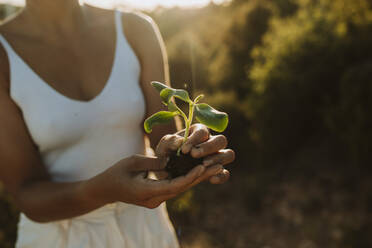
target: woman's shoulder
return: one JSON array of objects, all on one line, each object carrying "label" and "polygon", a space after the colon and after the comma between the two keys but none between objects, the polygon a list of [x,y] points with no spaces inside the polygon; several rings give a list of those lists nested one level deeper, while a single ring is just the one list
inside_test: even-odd
[{"label": "woman's shoulder", "polygon": [[101,8],[96,6],[85,4],[89,9],[91,13],[95,16],[101,16],[106,19],[109,16],[116,14],[113,12],[118,11],[121,13],[122,21],[126,28],[131,29],[129,28],[134,28],[134,29],[138,28],[143,29],[145,28],[150,29],[155,25],[155,23],[152,18],[148,15],[136,10],[124,9],[109,9]]},{"label": "woman's shoulder", "polygon": [[143,51],[142,47],[151,45],[155,40],[154,38],[158,37],[159,32],[156,24],[150,16],[139,11],[126,9],[105,9],[90,5],[85,5],[88,6],[93,16],[100,16],[104,19],[110,19],[107,17],[114,15],[114,11],[119,11],[121,15],[121,20],[124,34],[126,38],[137,54]]},{"label": "woman's shoulder", "polygon": [[153,52],[160,46],[161,40],[161,35],[158,27],[154,20],[150,16],[138,11],[121,11],[122,17],[122,23],[124,31],[126,38],[140,59],[140,60],[144,60],[147,56],[152,56]]},{"label": "woman's shoulder", "polygon": [[122,16],[122,20],[126,26],[143,29],[148,29],[150,30],[154,28],[154,24],[156,27],[156,25],[153,19],[148,15],[144,13],[139,11],[119,10],[121,12]]}]

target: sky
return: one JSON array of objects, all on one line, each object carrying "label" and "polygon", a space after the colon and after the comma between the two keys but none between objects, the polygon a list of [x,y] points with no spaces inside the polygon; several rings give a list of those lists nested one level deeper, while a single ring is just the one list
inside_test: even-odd
[{"label": "sky", "polygon": [[[211,0],[81,0],[89,4],[98,6],[106,8],[111,8],[119,4],[125,4],[135,8],[146,9],[152,9],[159,5],[167,7],[177,6],[184,7],[200,7],[208,4]],[[8,3],[18,5],[23,5],[26,0],[0,0],[0,3]],[[214,0],[212,1],[216,3],[221,3],[225,0]]]}]

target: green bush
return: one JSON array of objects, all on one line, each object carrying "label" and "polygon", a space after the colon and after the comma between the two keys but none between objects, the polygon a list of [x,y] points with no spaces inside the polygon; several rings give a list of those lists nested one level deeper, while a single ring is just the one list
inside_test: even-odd
[{"label": "green bush", "polygon": [[[372,41],[372,13],[369,1],[364,0],[350,1],[343,0],[327,1],[299,1],[299,9],[296,15],[287,19],[273,18],[271,29],[265,36],[263,45],[254,50],[253,55],[255,62],[249,75],[253,83],[253,94],[246,97],[246,107],[252,111],[246,113],[254,123],[254,132],[257,137],[258,145],[262,148],[261,153],[269,162],[291,156],[306,144],[316,139],[325,139],[329,138],[336,143],[341,139],[348,148],[346,155],[356,155],[356,149],[359,156],[367,157],[367,154],[359,154],[364,152],[371,141],[362,138],[360,134],[369,134],[367,123],[357,125],[347,114],[346,109],[355,117],[355,112],[359,105],[363,106],[361,116],[368,119],[368,104],[365,99],[371,91],[364,92],[370,80],[368,66],[354,67],[365,63],[371,58],[372,52],[370,45]],[[344,134],[343,125],[347,125],[349,129],[362,128]],[[337,118],[330,115],[329,109],[338,110]],[[353,88],[357,97],[349,97],[349,88]],[[357,81],[352,79],[355,73],[358,77]],[[348,105],[343,107],[338,106],[341,104]],[[354,132],[361,132],[358,134],[350,134]]]}]

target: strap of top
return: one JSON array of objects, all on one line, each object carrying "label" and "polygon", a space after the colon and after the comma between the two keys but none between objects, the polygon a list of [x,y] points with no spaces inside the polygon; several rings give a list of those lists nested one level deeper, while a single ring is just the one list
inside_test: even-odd
[{"label": "strap of top", "polygon": [[123,37],[124,34],[123,33],[122,21],[121,16],[121,12],[119,10],[115,9],[115,22],[117,37]]}]

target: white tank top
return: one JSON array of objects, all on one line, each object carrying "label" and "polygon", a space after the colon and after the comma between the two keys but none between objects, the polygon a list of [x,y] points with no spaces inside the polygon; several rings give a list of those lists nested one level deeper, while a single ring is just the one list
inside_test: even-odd
[{"label": "white tank top", "polygon": [[[142,124],[145,113],[145,100],[139,84],[140,70],[140,64],[134,52],[127,41],[123,32],[121,14],[117,9],[115,13],[116,33],[116,49],[111,73],[102,91],[90,101],[83,101],[72,99],[58,92],[44,81],[14,50],[4,37],[0,33],[0,41],[8,54],[10,69],[10,96],[22,111],[24,120],[32,138],[38,148],[46,167],[54,181],[63,182],[69,182],[88,179],[102,172],[123,158],[136,154],[144,154],[144,136]],[[22,214],[20,220],[18,231],[17,247],[59,248],[86,247],[109,247],[99,245],[110,240],[110,247],[178,247],[174,232],[167,215],[164,204],[154,211],[133,205],[121,203],[111,204],[80,217],[46,224],[40,224],[32,221]],[[85,221],[95,219],[93,222]],[[100,225],[96,227],[97,221]]]}]

